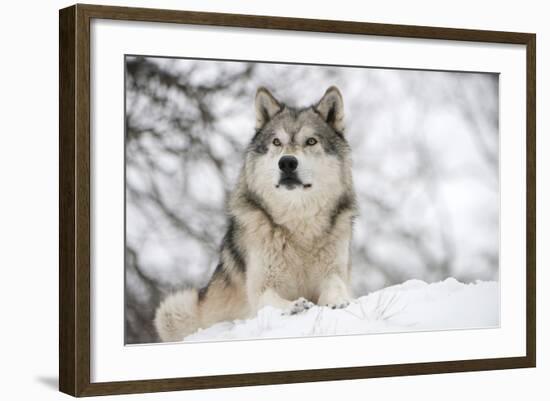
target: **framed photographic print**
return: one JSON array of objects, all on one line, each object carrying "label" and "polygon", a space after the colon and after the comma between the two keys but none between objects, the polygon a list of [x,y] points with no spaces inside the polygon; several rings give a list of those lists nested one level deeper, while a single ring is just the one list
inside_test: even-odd
[{"label": "framed photographic print", "polygon": [[75,5],[60,11],[60,391],[76,396],[84,396],[532,367],[536,362],[535,267],[535,34],[85,5]]}]

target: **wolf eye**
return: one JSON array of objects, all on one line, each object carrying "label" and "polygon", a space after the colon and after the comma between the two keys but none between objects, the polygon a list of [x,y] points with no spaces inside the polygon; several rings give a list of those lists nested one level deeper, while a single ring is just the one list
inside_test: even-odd
[{"label": "wolf eye", "polygon": [[278,138],[274,138],[272,144],[273,142],[273,145],[277,146],[281,146],[281,142]]},{"label": "wolf eye", "polygon": [[317,145],[317,140],[315,138],[311,137],[306,140],[306,145],[311,146],[315,145],[316,143]]}]

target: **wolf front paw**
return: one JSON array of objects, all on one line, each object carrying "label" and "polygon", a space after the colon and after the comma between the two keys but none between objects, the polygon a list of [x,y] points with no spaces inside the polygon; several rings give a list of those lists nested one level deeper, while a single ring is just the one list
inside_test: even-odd
[{"label": "wolf front paw", "polygon": [[344,301],[339,301],[335,303],[328,303],[323,306],[325,306],[332,309],[343,309],[350,305],[350,301],[348,300],[342,300]]},{"label": "wolf front paw", "polygon": [[319,305],[328,307],[332,309],[341,309],[347,307],[352,299],[350,295],[348,287],[341,277],[335,274],[328,277],[321,283],[320,294],[317,304]]},{"label": "wolf front paw", "polygon": [[302,297],[300,297],[300,298],[293,302],[291,306],[287,311],[283,312],[283,315],[293,315],[301,313],[309,309],[314,306],[314,304],[306,299]]}]

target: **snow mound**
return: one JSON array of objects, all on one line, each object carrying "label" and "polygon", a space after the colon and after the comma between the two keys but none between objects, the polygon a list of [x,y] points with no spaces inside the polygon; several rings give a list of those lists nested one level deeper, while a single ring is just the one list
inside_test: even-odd
[{"label": "snow mound", "polygon": [[201,329],[185,338],[184,341],[212,341],[238,339],[274,338],[397,332],[439,330],[485,328],[499,327],[499,286],[497,282],[478,282],[470,284],[459,283],[454,277],[441,282],[429,284],[419,280],[411,280],[399,285],[391,286],[354,300],[347,308],[335,310],[325,307],[316,306],[300,314],[291,316],[283,315],[281,310],[271,307],[266,307],[260,310],[257,316],[251,319],[222,322],[205,329]]}]

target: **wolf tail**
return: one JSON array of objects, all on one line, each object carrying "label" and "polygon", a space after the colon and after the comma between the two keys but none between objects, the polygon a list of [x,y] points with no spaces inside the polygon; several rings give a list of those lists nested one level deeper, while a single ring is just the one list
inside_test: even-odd
[{"label": "wolf tail", "polygon": [[169,342],[182,341],[186,336],[195,332],[200,328],[206,328],[217,322],[244,318],[248,313],[247,300],[242,283],[236,280],[220,279],[219,275],[215,275],[208,285],[199,291],[195,289],[190,289],[177,292],[167,297],[160,305],[156,312],[154,323],[157,332],[163,342]]},{"label": "wolf tail", "polygon": [[155,315],[154,324],[158,334],[163,342],[181,341],[185,336],[194,332],[201,326],[199,312],[198,293],[196,289],[191,289],[174,293],[168,296],[161,304],[157,310]]}]

